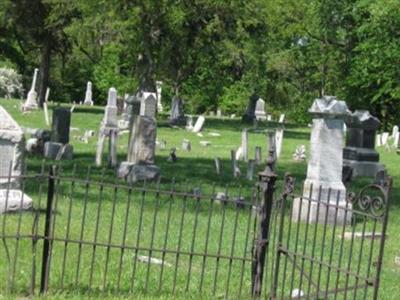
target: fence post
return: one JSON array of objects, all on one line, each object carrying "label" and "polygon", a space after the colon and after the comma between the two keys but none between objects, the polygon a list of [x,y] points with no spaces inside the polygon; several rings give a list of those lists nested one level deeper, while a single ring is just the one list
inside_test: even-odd
[{"label": "fence post", "polygon": [[261,295],[265,261],[269,242],[269,232],[273,201],[273,198],[277,176],[274,170],[274,165],[276,160],[275,149],[275,131],[268,131],[269,143],[269,154],[267,160],[267,165],[264,171],[259,173],[259,191],[261,194],[261,201],[258,212],[259,220],[257,239],[254,246],[253,251],[252,278],[252,297],[258,297]]},{"label": "fence post", "polygon": [[43,294],[47,292],[48,288],[49,271],[50,263],[51,248],[50,233],[52,226],[52,210],[54,195],[54,186],[55,186],[54,182],[55,166],[50,167],[48,182],[48,188],[46,208],[45,221],[45,227],[43,248],[42,261],[41,278],[40,289],[40,293]]}]

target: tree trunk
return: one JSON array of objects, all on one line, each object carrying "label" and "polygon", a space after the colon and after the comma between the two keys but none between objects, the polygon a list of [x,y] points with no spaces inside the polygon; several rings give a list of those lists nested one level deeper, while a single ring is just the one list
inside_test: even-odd
[{"label": "tree trunk", "polygon": [[51,46],[49,42],[47,42],[44,46],[41,51],[41,60],[39,72],[39,105],[42,109],[45,99],[46,91],[48,86],[49,80],[50,67],[51,57]]}]

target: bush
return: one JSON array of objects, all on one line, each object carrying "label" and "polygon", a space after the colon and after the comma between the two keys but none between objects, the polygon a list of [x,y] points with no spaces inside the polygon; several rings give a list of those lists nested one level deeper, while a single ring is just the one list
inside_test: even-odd
[{"label": "bush", "polygon": [[13,97],[18,97],[22,98],[23,96],[22,76],[15,71],[14,69],[8,68],[0,68],[0,96],[9,99]]}]

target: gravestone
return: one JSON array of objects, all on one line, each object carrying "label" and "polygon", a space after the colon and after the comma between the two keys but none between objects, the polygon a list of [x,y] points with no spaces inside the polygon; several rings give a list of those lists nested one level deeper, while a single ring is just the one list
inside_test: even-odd
[{"label": "gravestone", "polygon": [[191,144],[189,140],[185,139],[182,142],[182,150],[187,151],[191,151]]},{"label": "gravestone", "polygon": [[272,116],[273,115],[269,114],[267,116],[267,121],[272,121]]},{"label": "gravestone", "polygon": [[129,142],[127,157],[126,161],[122,162],[118,171],[118,176],[125,179],[129,182],[135,182],[143,180],[152,180],[158,178],[160,170],[155,164],[155,149],[156,143],[157,127],[155,119],[147,116],[142,116],[141,115],[133,117],[133,119]]},{"label": "gravestone", "polygon": [[263,99],[259,98],[256,103],[255,112],[255,114],[256,120],[263,121],[267,119],[265,109],[265,101]]},{"label": "gravestone", "polygon": [[[311,145],[310,158],[307,170],[307,177],[303,187],[303,196],[309,198],[322,202],[338,204],[339,207],[347,208],[346,195],[346,189],[342,181],[342,175],[343,161],[342,156],[344,145],[344,131],[343,133],[344,120],[348,115],[348,111],[346,103],[337,99],[332,96],[324,96],[323,98],[315,100],[309,111],[313,118],[313,122],[311,136]],[[320,205],[316,202],[312,201],[303,200],[303,198],[295,198],[293,205],[293,210],[292,219],[295,221],[299,220],[311,223],[320,222],[324,222],[327,215],[327,223],[345,224],[349,223],[351,219],[351,212],[346,215],[344,209],[337,210],[332,206]]]},{"label": "gravestone", "polygon": [[39,70],[36,68],[35,67],[31,88],[27,95],[27,98],[23,106],[23,109],[24,111],[37,109],[38,107],[37,97],[37,93],[35,90],[38,73]]},{"label": "gravestone", "polygon": [[197,119],[193,129],[194,134],[195,133],[199,133],[202,129],[204,125],[205,121],[205,117],[203,116],[199,116],[198,119]]},{"label": "gravestone", "polygon": [[400,134],[400,132],[397,132],[394,138],[393,145],[393,147],[397,148],[395,149],[399,148]]},{"label": "gravestone", "polygon": [[143,116],[145,116],[154,119],[156,118],[157,102],[157,100],[154,95],[153,93],[147,93],[149,94],[143,93],[143,98],[141,104],[140,111],[140,115]]},{"label": "gravestone", "polygon": [[0,214],[10,211],[29,209],[32,205],[32,199],[20,191],[19,188],[21,185],[21,178],[17,178],[23,174],[25,163],[24,157],[25,143],[24,133],[21,128],[4,108],[0,105],[0,187]]},{"label": "gravestone", "polygon": [[71,113],[69,109],[65,108],[58,107],[53,110],[52,125],[51,141],[64,144],[68,144],[69,142],[69,138],[71,118]]},{"label": "gravestone", "polygon": [[99,135],[98,140],[96,154],[96,166],[101,166],[104,146],[106,139],[110,140],[109,141],[109,146],[108,163],[109,167],[115,167],[117,164],[117,150],[118,126],[118,120],[117,95],[117,90],[113,87],[109,89],[107,103],[105,110],[103,119],[100,125]]},{"label": "gravestone", "polygon": [[254,171],[255,161],[251,159],[249,160],[248,161],[247,172],[246,176],[247,174],[246,178],[251,181],[252,180],[253,180]]},{"label": "gravestone", "polygon": [[394,137],[398,134],[396,133],[399,133],[399,128],[396,124],[394,127],[393,125],[392,134],[392,138],[396,138]]},{"label": "gravestone", "polygon": [[347,118],[346,122],[348,129],[346,140],[346,146],[343,151],[343,165],[352,168],[352,177],[362,176],[375,177],[378,171],[385,169],[383,165],[379,163],[379,154],[375,149],[375,139],[376,131],[380,125],[380,121],[369,113],[369,111],[363,110],[357,110]]},{"label": "gravestone", "polygon": [[186,125],[186,130],[192,131],[193,129],[193,117],[190,115],[187,116]]},{"label": "gravestone", "polygon": [[51,134],[50,141],[44,144],[44,157],[51,159],[56,159],[59,152],[63,152],[61,158],[66,159],[72,159],[73,152],[73,148],[70,144],[67,148],[62,146],[69,144],[70,127],[71,119],[71,113],[70,109],[58,107],[53,110],[52,125],[52,129]]},{"label": "gravestone", "polygon": [[254,119],[256,119],[256,117],[255,113],[257,100],[259,99],[259,96],[255,94],[251,95],[253,96],[250,96],[247,108],[245,113],[242,117],[242,122],[253,123]]},{"label": "gravestone", "polygon": [[156,92],[157,98],[157,108],[158,112],[162,112],[163,110],[162,101],[161,103],[162,91],[162,86],[163,82],[161,81],[156,81],[156,86],[157,94]]},{"label": "gravestone", "polygon": [[232,169],[233,175],[235,178],[239,176],[240,176],[241,173],[239,168],[237,164],[236,157],[236,152],[235,150],[231,150],[231,157]]},{"label": "gravestone", "polygon": [[241,138],[241,142],[242,154],[243,160],[247,162],[248,160],[248,129],[243,129],[242,132]]},{"label": "gravestone", "polygon": [[83,102],[84,105],[88,105],[93,106],[94,103],[92,99],[92,83],[89,81],[88,80],[85,94],[85,98]]},{"label": "gravestone", "polygon": [[387,146],[389,138],[389,132],[383,132],[381,135],[381,145],[383,146]]},{"label": "gravestone", "polygon": [[376,137],[376,147],[378,147],[382,146],[382,138],[381,134],[377,134]]},{"label": "gravestone", "polygon": [[281,127],[280,127],[276,129],[275,133],[275,137],[276,141],[275,140],[276,148],[276,157],[279,158],[282,150],[283,137],[284,129]]},{"label": "gravestone", "polygon": [[221,116],[222,118],[222,112],[220,108],[218,108],[216,114],[216,116],[220,118]]},{"label": "gravestone", "polygon": [[174,96],[172,100],[171,110],[170,114],[169,121],[171,125],[181,126],[186,125],[186,118],[184,112],[184,105],[183,100],[175,96]]},{"label": "gravestone", "polygon": [[[23,175],[24,163],[24,157],[25,141],[24,134],[21,128],[6,110],[0,105],[0,178],[0,189],[6,186],[8,182],[8,178],[11,166],[11,176],[14,177]],[[9,188],[18,187],[20,182],[17,178],[10,178],[11,187]]]},{"label": "gravestone", "polygon": [[285,122],[285,114],[281,114],[279,118],[279,121],[278,122],[282,124]]},{"label": "gravestone", "polygon": [[260,165],[262,162],[262,148],[258,146],[256,146],[255,149],[255,161],[256,165]]},{"label": "gravestone", "polygon": [[135,116],[140,115],[141,101],[137,95],[131,95],[133,96],[128,96],[125,100],[125,104],[123,114],[122,112],[121,118],[118,122],[118,126],[120,130],[125,130],[129,129],[129,125],[134,115]]}]

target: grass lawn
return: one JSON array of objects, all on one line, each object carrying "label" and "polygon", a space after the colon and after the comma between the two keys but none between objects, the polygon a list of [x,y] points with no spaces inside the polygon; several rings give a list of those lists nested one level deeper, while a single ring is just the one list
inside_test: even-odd
[{"label": "grass lawn", "polygon": [[[131,193],[126,189],[115,190],[111,185],[101,190],[96,184],[88,189],[84,184],[66,180],[57,185],[55,238],[63,239],[67,237],[72,241],[67,246],[62,242],[54,242],[50,287],[62,287],[69,292],[58,293],[56,288],[48,297],[55,298],[76,298],[90,287],[96,292],[105,289],[111,294],[98,294],[104,297],[114,298],[111,292],[119,283],[122,291],[129,291],[131,287],[140,298],[174,298],[172,286],[176,285],[177,296],[184,298],[210,298],[223,296],[228,288],[232,298],[240,292],[245,297],[250,289],[251,266],[249,261],[254,230],[254,216],[249,209],[239,210],[212,202],[200,203],[180,195],[173,198],[168,194],[149,193],[143,196],[139,189]],[[167,150],[156,149],[156,164],[160,167],[162,179],[152,185],[155,189],[192,191],[197,188],[207,195],[228,190],[228,195],[250,197],[257,175],[252,182],[245,178],[246,164],[239,162],[243,175],[237,179],[232,176],[230,150],[235,149],[240,145],[242,125],[238,119],[207,118],[202,138],[183,129],[170,128],[165,121],[166,116],[162,115],[158,123],[157,139],[167,141]],[[116,182],[115,173],[110,169],[104,173],[94,165],[98,128],[104,112],[101,107],[77,107],[72,116],[70,142],[74,147],[74,162],[65,162],[64,167],[66,174],[70,174],[74,168],[77,176],[85,178],[88,166],[92,166],[91,178],[110,183]],[[400,299],[400,266],[395,264],[395,257],[400,255],[400,203],[397,182],[400,177],[400,157],[394,151],[388,152],[379,147],[381,159],[394,179],[387,240],[381,278],[380,299]],[[305,177],[307,166],[306,162],[294,162],[291,157],[297,145],[305,144],[308,148],[310,128],[287,124],[284,136],[281,158],[276,166],[279,177],[278,188],[282,186],[284,173],[289,172],[297,178],[297,191],[301,190],[301,182]],[[30,278],[32,265],[32,249],[37,249],[36,262],[41,259],[41,240],[34,248],[31,241],[21,239],[19,243],[8,242],[9,251],[23,257],[15,266],[15,292],[23,295],[28,293],[26,288]],[[162,267],[139,262],[134,258],[140,255],[149,256],[147,248],[164,249],[175,249],[178,244],[181,251],[200,253],[206,251],[210,254],[232,256],[244,258],[236,261],[209,259],[203,261],[203,256],[177,255],[173,252],[154,251],[150,256],[162,258],[173,266]],[[0,100],[0,104],[11,113],[20,126],[34,128],[46,128],[42,110],[23,115],[19,110],[20,101]],[[3,232],[31,233],[32,228],[43,229],[43,216],[35,223],[34,214],[23,214],[20,228],[16,229],[20,215],[11,215],[0,217]],[[260,145],[265,159],[267,139],[263,130],[268,127],[264,124],[256,130],[249,130],[249,157],[254,157],[254,148]],[[116,247],[94,247],[88,243],[80,249],[73,241],[78,239],[116,244],[125,243],[142,250],[128,249],[124,251]],[[37,207],[43,207],[46,195],[39,192],[40,187],[32,181],[26,181],[26,189]],[[118,161],[125,160],[129,134],[121,134],[118,140]],[[0,291],[5,290],[11,269],[0,261]],[[32,173],[40,171],[42,158],[32,156],[27,159],[28,171]],[[97,134],[86,144],[79,140],[86,130],[94,130]],[[166,161],[171,147],[177,147],[178,162],[174,163]],[[362,178],[351,184],[349,190],[357,190],[372,179]],[[190,139],[193,151],[185,152],[180,150],[183,139]],[[356,251],[361,246],[357,241],[354,246],[355,260],[362,260],[368,254]],[[215,174],[214,157],[221,157],[222,175]],[[316,253],[322,253],[334,245],[316,246]],[[6,258],[5,247],[0,246],[0,259]],[[208,140],[212,144],[207,147],[200,146],[200,140]],[[315,274],[322,273],[325,279],[327,270],[315,268]],[[356,231],[363,231],[362,222],[357,225]],[[77,291],[71,286],[77,282],[81,288]],[[307,229],[302,225],[298,225],[300,233]],[[327,231],[327,236],[335,236],[335,232]],[[218,132],[220,136],[211,136],[210,132]],[[178,273],[173,271],[178,260]],[[283,283],[285,279],[281,276],[279,283]],[[257,171],[262,170],[263,166],[257,166]],[[372,227],[367,223],[366,231]],[[190,293],[183,293],[187,287]],[[313,242],[305,239],[300,242]],[[344,243],[347,250],[350,245]],[[295,280],[301,280],[297,274]],[[69,222],[69,214],[73,221]],[[122,298],[130,295],[122,294]]]}]

